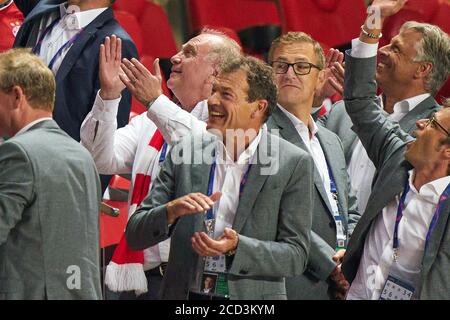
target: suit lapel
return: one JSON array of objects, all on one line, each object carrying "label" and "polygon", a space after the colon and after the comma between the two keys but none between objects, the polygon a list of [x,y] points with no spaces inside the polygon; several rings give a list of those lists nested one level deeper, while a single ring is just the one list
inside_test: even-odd
[{"label": "suit lapel", "polygon": [[[280,135],[283,139],[288,141],[294,144],[310,154],[309,150],[301,138],[292,122],[283,112],[280,108],[277,108],[272,115],[273,121],[280,129]],[[323,201],[324,201],[328,209],[328,213],[332,216],[332,209],[327,194],[323,185],[323,182],[317,169],[315,164],[314,167],[314,184]]]},{"label": "suit lapel", "polygon": [[432,234],[425,250],[424,255],[422,262],[422,277],[424,277],[429,271],[437,255],[437,253],[441,244],[444,233],[446,228],[450,210],[450,199],[446,199],[435,228]]},{"label": "suit lapel", "polygon": [[438,111],[440,107],[434,98],[430,96],[419,104],[411,111],[406,114],[399,122],[400,125],[404,131],[411,133],[416,127],[416,120],[421,119],[428,118],[432,113]]},{"label": "suit lapel", "polygon": [[[80,35],[69,50],[64,58],[58,71],[56,75],[56,82],[58,83],[62,81],[70,71],[85,47],[89,40],[94,37],[98,29],[102,27],[105,23],[113,18],[113,13],[111,8],[108,8],[102,13],[82,31]],[[93,57],[94,60],[96,57]]]},{"label": "suit lapel", "polygon": [[[329,168],[333,174],[334,180],[338,194],[338,199],[340,206],[340,210],[346,211],[343,205],[346,201],[344,201],[343,197],[345,194],[344,189],[345,191],[346,186],[341,178],[341,174],[345,169],[345,163],[340,163],[335,160],[339,159],[334,155],[336,155],[342,152],[340,149],[338,144],[334,143],[329,139],[325,130],[321,130],[320,125],[317,135],[318,138],[323,151]],[[343,219],[344,224],[346,229],[348,223],[347,218],[344,212],[340,212]],[[329,207],[330,212],[331,214],[331,203]],[[328,199],[326,192],[325,194],[326,198]],[[328,201],[327,207],[329,203]]]},{"label": "suit lapel", "polygon": [[[248,217],[251,213],[255,202],[265,182],[269,176],[269,174],[260,174],[268,167],[262,164],[273,163],[278,160],[276,158],[276,150],[272,150],[271,145],[271,140],[267,131],[268,130],[263,130],[260,142],[256,151],[255,150],[256,163],[253,163],[250,169],[247,181],[242,192],[236,212],[235,219],[233,223],[233,229],[239,233],[242,229]],[[261,146],[267,146],[267,153],[260,151]],[[262,159],[259,157],[265,157]]]}]

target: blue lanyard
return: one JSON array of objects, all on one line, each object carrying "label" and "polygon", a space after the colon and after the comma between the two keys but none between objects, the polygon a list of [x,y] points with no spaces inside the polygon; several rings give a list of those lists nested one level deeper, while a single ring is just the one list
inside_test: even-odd
[{"label": "blue lanyard", "polygon": [[327,161],[327,166],[330,182],[330,191],[334,197],[338,208],[339,213],[339,217],[342,213],[343,212],[338,199],[338,194],[336,185],[333,174],[329,165]]},{"label": "blue lanyard", "polygon": [[[399,224],[403,216],[403,211],[405,208],[405,202],[406,196],[410,189],[409,184],[409,180],[407,180],[405,186],[404,190],[399,202],[395,223],[393,241],[394,260],[397,260],[398,254],[399,243],[398,234],[398,230]],[[437,221],[441,213],[445,201],[447,200],[450,193],[450,183],[441,195],[434,214],[432,219],[430,223],[429,229],[426,236],[426,241],[425,248],[426,248],[437,223]]]},{"label": "blue lanyard", "polygon": [[[216,159],[215,159],[211,167],[209,178],[207,196],[211,196],[213,192],[214,181],[216,165]],[[252,164],[249,164],[247,170],[241,180],[240,185],[239,193],[239,197],[241,197],[244,187],[248,179],[248,177]],[[214,219],[214,215],[213,208],[212,208],[208,210],[206,215],[206,219]]]},{"label": "blue lanyard", "polygon": [[161,152],[159,160],[159,163],[161,163],[165,160],[167,151],[168,144],[165,141],[162,146]]},{"label": "blue lanyard", "polygon": [[[59,49],[51,60],[48,66],[50,70],[54,68],[53,67],[57,59],[61,56],[63,51],[74,43],[80,35],[81,33],[84,29],[83,28],[78,32],[70,39]],[[33,48],[32,52],[38,55],[39,54],[41,49],[42,43],[45,37],[55,25],[59,22],[60,18],[58,18],[49,25],[45,30],[41,36],[35,47]]]}]

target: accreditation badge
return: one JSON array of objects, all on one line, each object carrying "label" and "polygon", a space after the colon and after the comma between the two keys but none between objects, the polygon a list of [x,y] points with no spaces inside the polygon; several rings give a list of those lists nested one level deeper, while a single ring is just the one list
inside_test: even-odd
[{"label": "accreditation badge", "polygon": [[381,293],[379,300],[411,300],[415,291],[415,289],[413,285],[391,274],[389,274]]}]

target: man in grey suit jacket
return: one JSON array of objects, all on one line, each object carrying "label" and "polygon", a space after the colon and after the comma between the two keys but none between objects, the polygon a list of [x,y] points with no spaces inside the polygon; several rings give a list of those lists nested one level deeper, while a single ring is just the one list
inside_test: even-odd
[{"label": "man in grey suit jacket", "polygon": [[51,117],[54,103],[55,81],[52,73],[39,58],[24,49],[14,49],[0,54],[0,136],[5,135],[13,137],[0,146],[0,299],[101,299],[99,259],[99,220],[100,184],[93,160],[85,149],[61,130]]},{"label": "man in grey suit jacket", "polygon": [[[450,233],[449,222],[450,202],[448,195],[450,188],[449,166],[450,162],[450,109],[446,108],[433,114],[429,119],[417,120],[417,129],[414,133],[415,141],[394,122],[389,120],[377,105],[375,76],[376,56],[359,58],[353,50],[346,56],[345,95],[345,102],[347,110],[354,124],[353,128],[365,147],[378,172],[366,210],[355,229],[343,262],[343,271],[351,285],[347,299],[407,299],[413,298],[424,299],[450,299],[450,246]],[[381,13],[381,25],[374,27],[366,21],[358,41],[354,41],[352,45],[368,45],[377,44],[383,20],[400,9],[404,1],[375,0],[373,4]],[[430,74],[432,62],[424,61],[404,66],[421,78],[426,78]],[[401,287],[401,291],[391,292],[388,285]],[[420,35],[420,27],[409,31]]]},{"label": "man in grey suit jacket", "polygon": [[[325,128],[317,125],[311,117],[311,112],[316,89],[319,84],[321,71],[325,66],[325,57],[319,43],[306,34],[299,32],[290,32],[274,41],[268,56],[275,72],[274,77],[279,89],[278,100],[278,106],[268,121],[268,129],[277,130],[282,138],[292,143],[312,155],[315,163],[314,170],[314,196],[311,251],[306,272],[302,275],[288,280],[286,285],[287,289],[288,299],[328,299],[332,297],[345,297],[338,295],[336,291],[346,291],[348,286],[341,275],[340,268],[336,262],[345,252],[346,243],[352,232],[359,218],[355,198],[349,194],[350,186],[341,142],[337,136]],[[329,283],[335,292],[329,293]]]},{"label": "man in grey suit jacket", "polygon": [[[440,29],[428,24],[419,24],[408,22],[402,27],[399,34],[392,39],[390,44],[378,49],[379,62],[376,72],[376,81],[382,92],[378,105],[392,121],[397,121],[402,129],[411,134],[415,129],[415,122],[419,119],[426,118],[441,108],[433,97],[447,79],[446,71],[450,68],[448,58],[449,53],[445,49],[446,43],[445,38],[446,34]],[[362,213],[367,205],[373,179],[376,174],[374,167],[357,136],[351,129],[352,123],[345,110],[344,102],[340,101],[333,106],[329,114],[321,119],[327,128],[335,133],[340,137],[344,147],[345,156],[352,185],[358,199],[358,207]],[[415,73],[405,72],[403,66],[407,66],[414,61],[425,61],[431,61],[433,68],[428,79],[418,78]],[[377,50],[369,47],[362,49],[362,56],[371,55],[370,51]],[[414,27],[419,33],[414,35],[409,31]],[[334,71],[344,70],[337,66]],[[342,79],[342,74],[337,77]]]},{"label": "man in grey suit jacket", "polygon": [[[307,153],[268,133],[263,124],[276,105],[276,87],[272,80],[270,68],[254,58],[243,57],[224,66],[213,86],[212,96],[208,100],[209,117],[206,128],[215,135],[191,136],[172,148],[149,195],[128,222],[126,233],[129,246],[135,249],[142,249],[171,237],[171,247],[169,261],[161,291],[161,298],[169,299],[286,299],[285,277],[299,275],[305,268],[309,250],[312,202],[312,159]],[[200,294],[202,278],[209,273],[215,273],[217,291],[213,294]]]}]

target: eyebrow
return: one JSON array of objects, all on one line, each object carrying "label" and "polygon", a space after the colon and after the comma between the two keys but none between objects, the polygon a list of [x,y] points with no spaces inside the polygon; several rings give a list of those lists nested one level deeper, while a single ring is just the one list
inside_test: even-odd
[{"label": "eyebrow", "polygon": [[[307,58],[301,57],[297,58],[296,58],[294,63],[301,62],[310,62]],[[279,57],[275,60],[273,61],[279,61],[288,62],[288,59],[286,58],[287,57],[281,56]]]}]

